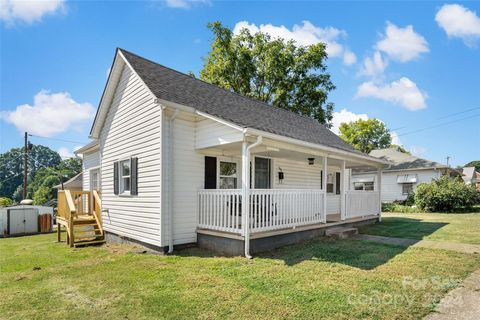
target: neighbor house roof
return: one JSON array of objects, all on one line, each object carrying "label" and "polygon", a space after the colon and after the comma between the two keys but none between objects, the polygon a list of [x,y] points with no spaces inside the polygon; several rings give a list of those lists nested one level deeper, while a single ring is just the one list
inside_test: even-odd
[{"label": "neighbor house roof", "polygon": [[312,143],[327,146],[354,153],[362,154],[325,127],[313,119],[248,98],[205,82],[146,59],[122,49],[118,49],[147,86],[157,98],[193,108],[197,110],[222,119],[245,128],[251,128]]},{"label": "neighbor house roof", "polygon": [[99,148],[99,143],[97,140],[93,140],[84,146],[74,151],[75,155],[87,153],[94,151]]},{"label": "neighbor house roof", "polygon": [[[83,186],[83,177],[82,173],[79,173],[67,181],[63,183],[64,189],[71,189],[75,190],[76,189],[81,190]],[[62,184],[60,184],[53,187],[53,188],[57,189],[61,189],[62,188]]]},{"label": "neighbor house roof", "polygon": [[385,149],[379,149],[371,151],[368,155],[381,159],[386,160],[392,163],[391,167],[388,169],[393,171],[397,170],[420,169],[426,169],[430,168],[434,169],[447,168],[447,166],[442,164],[424,159],[405,153],[398,151],[394,148],[389,148]]}]

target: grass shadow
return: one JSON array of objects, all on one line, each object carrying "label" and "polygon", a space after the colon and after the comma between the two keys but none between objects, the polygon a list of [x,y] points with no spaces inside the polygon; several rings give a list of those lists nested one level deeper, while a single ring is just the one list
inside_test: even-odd
[{"label": "grass shadow", "polygon": [[360,227],[358,232],[365,234],[390,237],[407,238],[420,240],[432,234],[447,225],[449,223],[441,222],[435,222],[423,221],[419,219],[398,217],[384,217],[381,222]]}]

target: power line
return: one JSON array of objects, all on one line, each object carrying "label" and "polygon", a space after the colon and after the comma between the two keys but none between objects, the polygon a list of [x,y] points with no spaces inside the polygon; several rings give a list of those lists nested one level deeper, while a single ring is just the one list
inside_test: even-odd
[{"label": "power line", "polygon": [[398,135],[398,137],[412,134],[424,131],[435,128],[439,127],[453,123],[469,119],[480,116],[480,114],[476,114],[474,115],[458,119],[452,121],[446,122],[431,126],[422,128],[417,130],[412,131],[401,134]]},{"label": "power line", "polygon": [[[458,112],[453,113],[443,116],[436,118],[436,120],[440,120],[451,117],[466,113],[468,113],[468,112],[480,109],[480,107],[476,107],[472,108]],[[397,131],[409,127],[409,125],[406,125],[391,129],[390,131]]]},{"label": "power line", "polygon": [[78,144],[87,144],[87,142],[82,142],[69,140],[57,138],[54,138],[41,136],[30,134],[29,135],[29,136],[39,138],[52,140],[64,142]]}]

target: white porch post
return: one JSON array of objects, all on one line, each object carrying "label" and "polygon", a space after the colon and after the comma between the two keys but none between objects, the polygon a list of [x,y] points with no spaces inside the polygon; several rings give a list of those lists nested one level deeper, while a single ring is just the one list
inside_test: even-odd
[{"label": "white porch post", "polygon": [[323,202],[323,215],[324,221],[322,222],[326,223],[327,221],[327,189],[326,191],[327,185],[327,156],[324,156],[323,159],[323,167],[322,188],[324,197]]},{"label": "white porch post", "polygon": [[382,170],[381,168],[378,169],[377,178],[377,185],[379,201],[379,212],[378,210],[379,221],[381,221],[382,205],[381,194]]},{"label": "white porch post", "polygon": [[346,168],[345,170],[346,165],[346,161],[344,160],[342,160],[341,167],[341,184],[340,188],[341,194],[341,208],[340,206],[341,219],[342,221],[345,220],[345,201],[346,181],[345,176]]},{"label": "white porch post", "polygon": [[241,210],[242,218],[242,226],[245,245],[245,256],[249,255],[249,206],[250,208],[249,201],[249,155],[248,144],[245,140],[242,144],[242,206]]}]

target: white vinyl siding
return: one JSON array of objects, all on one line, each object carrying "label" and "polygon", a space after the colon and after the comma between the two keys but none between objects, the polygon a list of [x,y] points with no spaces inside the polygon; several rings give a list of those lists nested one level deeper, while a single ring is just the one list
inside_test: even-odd
[{"label": "white vinyl siding", "polygon": [[100,164],[100,155],[99,151],[94,151],[94,152],[83,154],[83,169],[82,178],[83,190],[85,191],[89,191],[91,190],[90,181],[91,181],[90,176],[90,171],[94,168],[99,168]]},{"label": "white vinyl siding", "polygon": [[[123,70],[104,124],[101,130],[100,137],[102,189],[102,201],[103,209],[109,211],[103,213],[104,230],[161,247],[161,112],[160,107],[154,103],[154,98],[138,77],[128,66],[124,66]],[[113,163],[133,156],[138,158],[138,196],[124,196],[114,195],[113,184]]]},{"label": "white vinyl siding", "polygon": [[238,142],[243,140],[243,135],[242,131],[233,128],[218,122],[208,119],[203,119],[195,123],[195,147],[198,149],[221,145],[234,142]]},{"label": "white vinyl siding", "polygon": [[[402,193],[402,184],[397,182],[398,176],[401,175],[417,175],[417,183],[413,183],[413,191],[415,191],[417,186],[421,183],[430,183],[434,179],[438,179],[441,175],[440,171],[430,169],[426,170],[416,170],[388,172],[382,172],[381,194],[381,198],[382,202],[386,202],[401,201],[406,200],[407,195]],[[376,184],[377,179],[376,174],[364,174],[358,175],[352,175],[352,179],[361,177],[366,178],[371,178],[375,180],[374,184]],[[351,187],[353,191],[353,182]]]},{"label": "white vinyl siding", "polygon": [[[173,123],[173,164],[174,168],[173,181],[173,245],[191,243],[196,242],[196,235],[197,219],[196,215],[197,197],[197,193],[199,189],[203,188],[204,180],[204,156],[195,150],[195,122],[190,120],[181,119],[180,113]],[[171,141],[168,137],[169,129],[169,119],[165,116],[164,125],[164,144],[163,148],[164,152],[164,172],[169,172],[168,163],[170,146],[169,145]],[[165,188],[163,196],[165,200],[164,231],[165,229],[164,242],[167,243],[169,238],[169,228],[167,198],[169,195],[169,185],[165,183]],[[166,174],[165,176],[166,181],[168,181]]]}]

